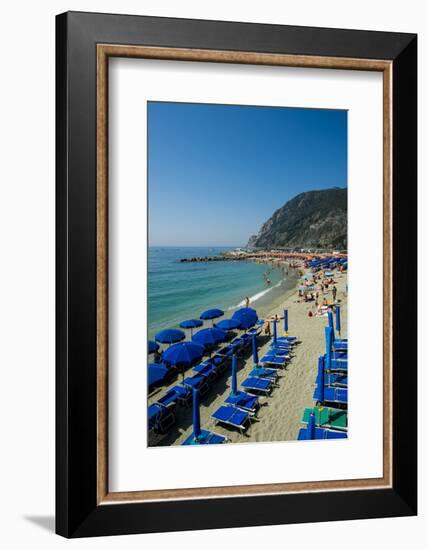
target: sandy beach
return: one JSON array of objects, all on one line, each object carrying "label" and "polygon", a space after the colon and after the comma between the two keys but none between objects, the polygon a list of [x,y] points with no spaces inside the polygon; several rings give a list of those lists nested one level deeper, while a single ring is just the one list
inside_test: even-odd
[{"label": "sandy beach", "polygon": [[[302,280],[296,274],[294,278],[296,285],[263,309],[257,307],[257,303],[250,305],[257,309],[260,318],[266,319],[276,314],[282,318],[284,308],[288,308],[289,328],[289,335],[298,337],[300,344],[296,345],[293,357],[285,369],[280,369],[278,383],[270,396],[260,398],[261,406],[256,418],[243,435],[233,428],[229,429],[215,423],[210,415],[222,405],[231,388],[231,367],[212,384],[209,392],[201,401],[200,414],[202,427],[228,437],[230,442],[236,443],[296,440],[304,408],[315,405],[312,398],[317,370],[317,358],[325,351],[324,328],[327,323],[327,316],[308,316],[309,310],[315,311],[314,302],[299,302],[298,287]],[[148,443],[152,445],[180,445],[192,432],[192,408],[176,407],[176,424],[164,435],[157,435]],[[347,337],[347,297],[346,292],[347,274],[335,271],[334,279],[337,290],[337,299],[341,305],[342,337]],[[250,349],[238,362],[238,386],[248,375],[254,366]],[[153,403],[182,379],[180,375],[176,380],[154,392],[149,396],[149,404]],[[261,334],[258,339],[260,359],[269,348],[272,338]],[[328,301],[332,301],[332,294],[330,289],[323,295]],[[278,336],[283,334],[283,320],[278,325]]]}]

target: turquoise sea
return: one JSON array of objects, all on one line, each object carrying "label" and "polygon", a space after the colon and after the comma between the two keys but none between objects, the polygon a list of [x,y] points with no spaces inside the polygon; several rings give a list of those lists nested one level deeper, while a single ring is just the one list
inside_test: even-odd
[{"label": "turquoise sea", "polygon": [[[262,310],[288,287],[286,273],[282,268],[250,261],[185,263],[180,263],[180,258],[200,256],[213,256],[234,248],[220,247],[149,247],[148,256],[148,328],[149,338],[153,339],[155,333],[165,328],[177,327],[180,321],[191,318],[199,318],[201,312],[207,309],[217,307],[225,311],[224,319],[233,314],[234,310],[244,305],[246,296],[250,298],[252,307]],[[267,284],[264,276],[268,271],[271,284]],[[211,326],[209,320],[206,325]]]}]

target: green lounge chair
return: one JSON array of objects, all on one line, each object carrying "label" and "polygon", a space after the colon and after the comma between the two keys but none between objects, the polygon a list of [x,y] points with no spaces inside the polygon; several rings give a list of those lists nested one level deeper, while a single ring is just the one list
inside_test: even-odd
[{"label": "green lounge chair", "polygon": [[305,408],[302,420],[302,424],[307,424],[311,413],[315,413],[315,423],[317,426],[335,429],[343,431],[347,431],[347,411],[342,410],[329,407],[315,407],[313,408]]}]

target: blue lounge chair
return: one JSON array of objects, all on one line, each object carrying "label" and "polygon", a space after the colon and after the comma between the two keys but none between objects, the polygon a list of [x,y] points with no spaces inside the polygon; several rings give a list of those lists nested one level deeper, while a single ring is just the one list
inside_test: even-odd
[{"label": "blue lounge chair", "polygon": [[[324,372],[324,385],[327,386],[343,387],[346,388],[348,387],[348,378],[347,374],[341,373],[330,373]],[[316,381],[317,384],[319,384],[319,376],[318,374]]]},{"label": "blue lounge chair", "polygon": [[239,391],[234,394],[231,392],[229,396],[226,398],[225,403],[253,414],[255,414],[259,406],[258,400],[258,396],[252,395],[243,391]]},{"label": "blue lounge chair", "polygon": [[216,378],[223,370],[225,366],[223,363],[217,364],[213,363],[213,362],[209,360],[201,363],[195,366],[192,370],[197,373],[205,376],[210,379]]},{"label": "blue lounge chair", "polygon": [[285,366],[288,358],[285,356],[279,356],[267,354],[261,359],[260,363],[263,365],[267,365],[278,368],[283,367]]},{"label": "blue lounge chair", "polygon": [[217,371],[219,374],[224,371],[227,367],[228,359],[228,357],[220,355],[217,353],[210,358],[207,362],[211,363],[216,366]]},{"label": "blue lounge chair", "polygon": [[331,358],[334,359],[343,361],[347,361],[348,359],[348,355],[347,351],[337,351],[335,352],[331,352]]},{"label": "blue lounge chair", "polygon": [[232,342],[229,344],[219,349],[216,355],[221,356],[230,357],[235,353],[239,352],[239,350],[241,347],[241,343],[239,342]]},{"label": "blue lounge chair", "polygon": [[233,406],[222,406],[214,412],[211,416],[217,423],[220,423],[237,428],[242,434],[248,428],[250,421],[250,416],[248,412],[244,411]]},{"label": "blue lounge chair", "polygon": [[347,360],[332,360],[328,356],[328,354],[318,357],[318,375],[320,371],[321,363],[326,373],[335,373],[341,375],[346,375],[348,370],[348,364]]},{"label": "blue lounge chair", "polygon": [[261,327],[262,325],[259,326],[255,327],[254,327],[247,330],[246,333],[247,334],[251,336],[254,334],[256,334],[257,337],[261,332]]},{"label": "blue lounge chair", "polygon": [[277,337],[277,342],[281,343],[288,344],[291,346],[293,346],[297,344],[297,337],[293,336],[284,336],[280,337]]},{"label": "blue lounge chair", "polygon": [[346,358],[343,350],[342,352],[332,351],[332,330],[330,326],[326,326],[325,329],[326,351],[325,358],[325,368],[328,370],[338,370],[347,371],[347,349],[346,352]]},{"label": "blue lounge chair", "polygon": [[193,433],[187,437],[185,441],[183,441],[182,445],[191,445],[214,444],[220,444],[227,443],[227,438],[219,434],[203,429],[201,428],[199,437],[196,439]]},{"label": "blue lounge chair", "polygon": [[330,371],[333,372],[339,372],[346,373],[348,370],[348,364],[347,360],[345,360],[339,359],[341,360],[332,359],[330,365]]},{"label": "blue lounge chair", "polygon": [[332,350],[337,352],[338,351],[348,351],[348,343],[346,342],[338,342],[336,339],[332,344]]},{"label": "blue lounge chair", "polygon": [[255,415],[258,406],[259,408],[258,397],[254,396],[242,391],[238,391],[237,386],[237,363],[236,354],[232,358],[232,366],[231,387],[231,391],[228,397],[225,401],[226,404],[229,404]]},{"label": "blue lounge chair", "polygon": [[298,440],[310,440],[333,439],[342,439],[347,437],[347,433],[342,431],[337,431],[326,428],[322,428],[315,425],[315,416],[313,412],[309,416],[308,422],[306,427],[300,429],[298,435]]},{"label": "blue lounge chair", "polygon": [[276,348],[272,346],[268,349],[266,355],[274,355],[288,357],[290,354],[290,350],[288,350],[284,348]]},{"label": "blue lounge chair", "polygon": [[159,433],[165,433],[171,426],[175,424],[175,416],[173,410],[173,406],[168,407],[159,403],[155,403],[150,405],[148,409],[148,421],[149,431],[153,430]]},{"label": "blue lounge chair", "polygon": [[290,351],[292,351],[293,347],[294,347],[293,344],[289,343],[290,342],[281,341],[278,339],[275,341],[274,339],[271,343],[271,348],[284,349]]},{"label": "blue lounge chair", "polygon": [[178,401],[178,393],[173,389],[177,387],[178,386],[173,386],[175,387],[171,389],[162,397],[157,400],[157,402],[167,407],[173,403],[176,404]]},{"label": "blue lounge chair", "polygon": [[207,377],[200,374],[193,375],[195,376],[185,378],[182,383],[182,387],[183,386],[191,390],[198,389],[201,397],[203,397],[209,390],[209,386],[207,382]]},{"label": "blue lounge chair", "polygon": [[332,430],[325,428],[315,427],[315,432],[313,437],[308,437],[308,428],[300,428],[298,435],[298,440],[314,440],[335,439],[347,439],[347,433],[342,431],[338,431]]},{"label": "blue lounge chair", "polygon": [[192,394],[190,389],[185,387],[181,385],[176,385],[167,392],[164,397],[160,398],[157,402],[167,406],[170,402],[175,402],[181,405],[188,406],[191,404],[192,398]]},{"label": "blue lounge chair", "polygon": [[[327,353],[326,358],[320,356],[318,363],[318,368],[317,385],[313,395],[313,399],[320,403],[324,404],[329,403],[334,404],[347,405],[348,399],[348,392],[347,388],[343,388],[332,386],[325,386],[325,372],[330,375],[331,369],[330,353]],[[331,329],[326,326],[326,332]]]},{"label": "blue lounge chair", "polygon": [[253,377],[250,376],[242,382],[241,386],[246,390],[251,392],[255,391],[264,394],[269,394],[272,389],[273,381],[265,378]]},{"label": "blue lounge chair", "polygon": [[322,387],[322,385],[318,384],[315,389],[313,396],[313,399],[320,403],[324,404],[347,405],[348,401],[348,392],[347,388],[342,388],[331,386],[326,386]]},{"label": "blue lounge chair", "polygon": [[271,379],[275,381],[277,380],[278,376],[278,374],[277,369],[268,368],[262,367],[256,367],[250,372],[250,376],[252,376]]}]

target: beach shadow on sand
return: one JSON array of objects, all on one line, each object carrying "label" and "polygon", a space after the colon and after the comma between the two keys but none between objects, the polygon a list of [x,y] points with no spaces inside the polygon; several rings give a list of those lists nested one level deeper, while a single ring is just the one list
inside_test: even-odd
[{"label": "beach shadow on sand", "polygon": [[[192,426],[193,418],[193,413],[192,406],[188,407],[178,406],[175,412],[176,423],[161,440],[154,446],[170,446],[176,444],[178,439],[188,428]],[[224,373],[210,383],[210,388],[207,394],[201,397],[201,404],[206,407],[210,407],[220,396],[226,398],[231,387],[231,364],[229,359],[229,363]],[[252,368],[250,364],[252,355],[252,350],[250,346],[238,359],[237,364],[238,375],[245,368]],[[261,348],[272,339],[269,335],[260,335],[258,338],[258,348]],[[227,431],[232,433],[234,428],[225,425],[221,426]],[[261,407],[268,406],[268,402],[262,402]],[[176,381],[181,383],[181,374]],[[253,421],[257,422],[260,420],[256,419]],[[243,435],[249,437],[245,432]]]}]

